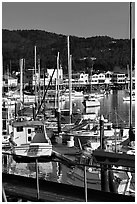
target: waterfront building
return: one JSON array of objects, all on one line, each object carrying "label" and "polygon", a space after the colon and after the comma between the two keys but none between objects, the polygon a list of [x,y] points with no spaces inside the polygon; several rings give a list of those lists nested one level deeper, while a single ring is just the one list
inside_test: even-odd
[{"label": "waterfront building", "polygon": [[86,74],[82,72],[83,73],[80,73],[79,77],[78,82],[82,84],[87,84],[88,82],[88,74]]},{"label": "waterfront building", "polygon": [[123,73],[115,72],[114,74],[113,72],[112,79],[113,85],[120,85],[125,84],[126,80],[126,76],[125,73]]},{"label": "waterfront building", "polygon": [[[45,81],[45,85],[47,86],[53,73],[54,69],[47,69],[47,72],[46,72],[44,77],[44,73],[41,73],[39,77],[39,73],[37,71],[36,75],[34,72],[33,74],[32,85],[34,86],[36,85],[34,84],[39,85],[40,82],[40,86],[43,86],[44,85],[44,81]],[[63,70],[61,67],[59,70],[59,78],[61,84],[63,80]],[[55,84],[57,77],[57,70],[56,68],[53,76],[52,79],[52,84],[56,85]]]},{"label": "waterfront building", "polygon": [[100,73],[99,75],[98,73],[98,84],[104,84],[105,82],[105,74],[104,73]]},{"label": "waterfront building", "polygon": [[[63,70],[61,66],[58,72],[59,72],[59,80],[61,84],[63,80]],[[51,76],[52,76],[54,69],[47,69],[47,74],[49,81]],[[56,68],[54,74],[52,78],[52,81],[54,84],[57,78],[57,70]]]},{"label": "waterfront building", "polygon": [[92,74],[92,78],[91,83],[94,84],[98,84],[98,74],[94,74],[93,76]]},{"label": "waterfront building", "polygon": [[[136,69],[132,70],[132,78],[133,88],[135,88],[135,70]],[[127,89],[129,89],[130,85],[130,77],[128,72],[128,75],[125,80],[127,82],[125,82],[127,85]]]},{"label": "waterfront building", "polygon": [[113,72],[109,71],[108,70],[105,74],[105,84],[111,85],[112,84],[112,80]]}]

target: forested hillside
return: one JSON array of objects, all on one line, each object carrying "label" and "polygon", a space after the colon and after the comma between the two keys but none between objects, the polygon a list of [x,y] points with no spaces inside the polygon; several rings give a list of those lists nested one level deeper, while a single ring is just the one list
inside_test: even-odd
[{"label": "forested hillside", "polygon": [[[60,52],[60,61],[63,68],[64,72],[67,72],[67,36],[48,32],[39,30],[15,30],[17,31],[2,30],[2,43],[3,65],[5,71],[9,66],[13,70],[19,70],[19,58],[25,58],[25,63],[26,67],[34,67],[34,46],[37,45],[37,55],[40,59],[41,64],[41,68],[53,68],[56,66],[56,62],[57,52]],[[129,39],[114,39],[107,36],[101,36],[86,38],[82,38],[74,36],[70,36],[70,54],[72,54],[73,62],[73,72],[82,71],[89,71],[89,69],[92,65],[92,57],[97,58],[94,62],[94,70],[113,70],[114,66],[119,66],[124,69],[130,62],[130,43]],[[134,47],[134,40],[133,45]]]}]

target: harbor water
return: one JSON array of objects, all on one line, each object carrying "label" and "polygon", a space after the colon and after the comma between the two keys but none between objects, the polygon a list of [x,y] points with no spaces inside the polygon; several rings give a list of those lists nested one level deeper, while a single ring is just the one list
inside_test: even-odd
[{"label": "harbor water", "polygon": [[[111,122],[115,124],[120,124],[124,126],[129,126],[130,107],[130,103],[128,102],[123,102],[123,97],[125,96],[125,92],[124,90],[120,90],[118,91],[113,91],[113,93],[108,95],[106,95],[102,98],[99,99],[101,104],[101,106],[93,109],[93,108],[85,111],[87,112],[96,112],[99,116],[102,115],[106,118]],[[70,169],[64,165],[60,164],[57,162],[51,162],[47,163],[39,163],[39,176],[43,179],[45,179],[49,181],[52,181],[61,183],[65,183],[69,184],[70,182],[68,174],[68,172],[72,170]],[[31,177],[35,177],[36,176],[35,171],[35,164],[33,163],[26,164],[22,163],[18,164],[11,158],[9,162],[8,167],[6,170],[10,173],[15,174]],[[85,112],[84,105],[83,107],[82,100],[78,99],[73,102],[73,108],[78,109],[82,112]],[[135,102],[133,102],[132,107],[132,112],[133,120],[132,118],[133,126],[135,126]],[[64,105],[64,109],[69,107],[69,105],[67,101]],[[76,180],[75,185],[79,185]]]},{"label": "harbor water", "polygon": [[[82,103],[82,99],[78,99],[74,101],[75,105],[74,108],[77,109],[77,108],[81,110],[81,112],[92,113],[90,112],[95,112],[98,116],[102,115],[111,122],[116,125],[129,126],[130,116],[130,102],[128,101],[123,101],[123,96],[124,98],[126,94],[125,90],[114,90],[112,94],[106,95],[103,97],[99,99],[100,103],[100,107],[95,107],[89,108],[85,110],[84,107],[84,105]],[[133,128],[135,125],[135,101],[133,101],[132,104],[132,120]],[[69,103],[68,101],[65,105],[65,108],[69,108]]]}]

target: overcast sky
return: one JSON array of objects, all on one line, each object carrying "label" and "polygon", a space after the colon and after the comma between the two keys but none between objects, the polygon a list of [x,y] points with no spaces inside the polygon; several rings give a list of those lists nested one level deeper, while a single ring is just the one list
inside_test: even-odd
[{"label": "overcast sky", "polygon": [[106,35],[115,38],[122,39],[129,38],[129,2],[2,2],[2,28],[5,29],[15,30],[18,29],[36,29],[43,30],[60,34],[68,35],[72,35],[80,37],[89,37],[96,36],[101,35],[99,36]]}]

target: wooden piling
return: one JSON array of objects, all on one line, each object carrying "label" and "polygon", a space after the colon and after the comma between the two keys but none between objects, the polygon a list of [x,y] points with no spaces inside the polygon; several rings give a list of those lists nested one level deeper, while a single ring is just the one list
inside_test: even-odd
[{"label": "wooden piling", "polygon": [[36,159],[36,174],[37,188],[37,198],[39,201],[39,182],[38,169],[38,159]]},{"label": "wooden piling", "polygon": [[87,202],[87,177],[86,170],[86,166],[84,166],[84,182],[85,196],[85,202]]}]

